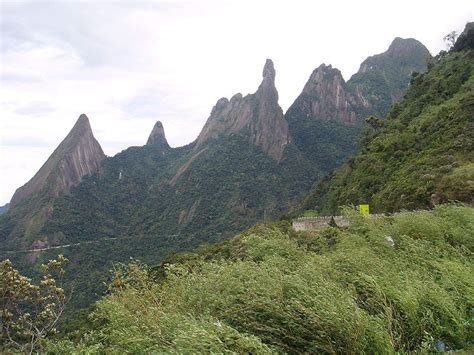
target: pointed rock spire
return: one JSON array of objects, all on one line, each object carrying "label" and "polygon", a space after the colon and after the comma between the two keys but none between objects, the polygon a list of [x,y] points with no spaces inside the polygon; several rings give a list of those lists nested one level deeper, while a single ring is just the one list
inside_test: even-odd
[{"label": "pointed rock spire", "polygon": [[10,203],[13,208],[28,197],[40,192],[49,198],[54,198],[59,196],[73,186],[78,185],[85,175],[90,175],[99,170],[101,161],[106,158],[101,147],[94,137],[88,118],[85,114],[81,114],[71,131],[55,150],[33,178],[23,186],[17,189]]},{"label": "pointed rock spire", "polygon": [[167,141],[162,123],[159,121],[157,121],[154,126],[151,133],[150,134],[148,139],[146,145],[159,146],[165,148],[169,148],[168,142]]},{"label": "pointed rock spire", "polygon": [[263,75],[263,80],[262,84],[267,83],[273,86],[274,86],[275,77],[276,73],[274,67],[273,61],[270,59],[266,59],[266,61],[264,67],[262,77]]},{"label": "pointed rock spire", "polygon": [[278,93],[275,86],[275,77],[276,73],[274,67],[272,59],[266,59],[262,75],[263,79],[260,85],[256,94],[260,97],[264,98],[266,100],[270,100],[275,103],[279,102],[278,101]]},{"label": "pointed rock spire", "polygon": [[240,93],[233,96],[230,101],[225,98],[219,99],[211,112],[211,114],[199,136],[195,148],[197,149],[210,139],[214,139],[224,135],[240,133],[246,136],[250,143],[260,146],[269,155],[276,160],[281,160],[284,149],[289,142],[288,127],[281,108],[278,103],[278,93],[275,87],[275,73],[273,62],[267,58],[263,71],[263,80],[255,94],[249,95],[243,97]]}]

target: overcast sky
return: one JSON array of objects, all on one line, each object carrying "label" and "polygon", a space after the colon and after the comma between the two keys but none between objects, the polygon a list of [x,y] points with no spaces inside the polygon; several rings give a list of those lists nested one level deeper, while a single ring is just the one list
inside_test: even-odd
[{"label": "overcast sky", "polygon": [[424,43],[433,55],[445,48],[443,36],[453,30],[461,31],[466,22],[474,19],[472,1],[297,1],[148,1],[138,2],[86,1],[12,2],[0,1],[0,206],[9,201],[16,188],[30,179],[70,130],[81,113],[88,114],[95,135],[107,155],[111,156],[130,146],[143,145],[155,122],[162,120],[169,143],[174,147],[194,141],[219,97],[229,97],[238,92],[245,94],[254,92],[261,80],[262,69],[266,58],[273,59],[277,73],[276,82],[282,108],[286,110],[302,89],[312,70],[322,63],[331,64],[341,70],[346,80],[357,71],[360,64],[367,56],[386,51],[394,37],[413,37]]}]

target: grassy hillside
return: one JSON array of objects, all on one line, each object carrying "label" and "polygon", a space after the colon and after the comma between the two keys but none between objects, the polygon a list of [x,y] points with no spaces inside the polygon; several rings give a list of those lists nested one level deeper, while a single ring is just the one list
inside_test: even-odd
[{"label": "grassy hillside", "polygon": [[472,49],[467,48],[437,58],[437,62],[426,74],[414,74],[410,87],[401,101],[395,105],[386,120],[371,118],[361,139],[362,151],[333,174],[325,179],[305,201],[303,209],[316,209],[328,213],[334,213],[340,205],[366,203],[370,203],[373,211],[396,211],[404,208],[408,209],[425,208],[441,202],[454,200],[472,203],[474,194],[474,120],[474,53]]},{"label": "grassy hillside", "polygon": [[383,353],[432,350],[442,342],[449,349],[469,348],[474,337],[474,267],[472,261],[474,246],[474,209],[456,206],[440,206],[432,212],[406,213],[390,217],[366,218],[349,213],[353,225],[347,230],[329,228],[319,233],[295,233],[284,223],[258,225],[227,242],[202,248],[196,252],[174,255],[159,267],[151,268],[135,263],[117,270],[108,295],[98,302],[95,311],[88,317],[86,334],[81,337],[75,332],[75,341],[63,340],[50,343],[50,351],[66,353],[74,351],[116,353],[184,352],[295,353]]}]

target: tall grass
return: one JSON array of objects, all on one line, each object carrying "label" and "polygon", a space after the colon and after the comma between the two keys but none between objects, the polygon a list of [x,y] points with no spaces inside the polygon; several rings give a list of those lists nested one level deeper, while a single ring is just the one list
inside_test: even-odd
[{"label": "tall grass", "polygon": [[51,352],[81,352],[96,351],[125,353],[175,352],[304,353],[382,353],[433,350],[437,342],[443,342],[450,350],[470,347],[474,338],[473,314],[474,306],[474,266],[472,257],[474,232],[474,209],[460,206],[442,206],[431,212],[413,213],[407,212],[392,217],[358,218],[347,231],[330,228],[318,234],[296,233],[283,224],[259,225],[223,244],[202,249],[165,266],[165,277],[157,277],[153,269],[134,264],[116,275],[116,282],[111,294],[98,302],[96,312],[91,315],[96,328],[85,335],[78,344],[64,341],[51,344]]}]

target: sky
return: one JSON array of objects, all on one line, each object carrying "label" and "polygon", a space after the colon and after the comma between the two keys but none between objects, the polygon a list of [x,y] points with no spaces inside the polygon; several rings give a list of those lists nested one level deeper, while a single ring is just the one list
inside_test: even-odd
[{"label": "sky", "polygon": [[447,47],[442,38],[452,30],[461,32],[466,22],[474,20],[472,1],[453,0],[449,2],[401,0],[395,1],[257,1],[47,1],[0,1],[0,206],[8,202],[16,189],[24,184],[32,177],[70,130],[81,113],[87,114],[96,138],[109,157],[129,147],[144,145],[156,120],[162,121],[168,141],[173,148],[190,143],[197,137],[217,100],[222,97],[230,97],[239,92],[246,94],[255,92],[260,82],[265,58],[271,58],[275,65],[280,104],[285,111],[298,95],[312,71],[322,63],[338,68],[346,80],[358,70],[360,63],[370,55],[384,52],[395,37],[417,38],[434,54]]}]

